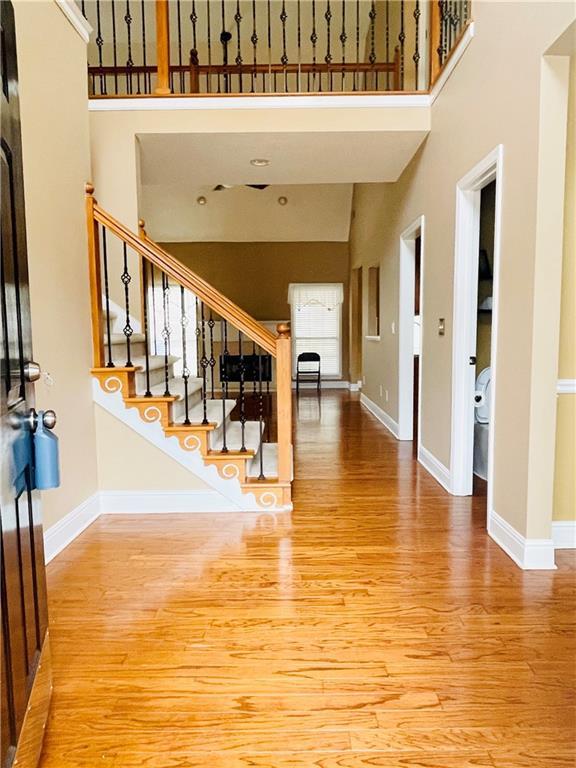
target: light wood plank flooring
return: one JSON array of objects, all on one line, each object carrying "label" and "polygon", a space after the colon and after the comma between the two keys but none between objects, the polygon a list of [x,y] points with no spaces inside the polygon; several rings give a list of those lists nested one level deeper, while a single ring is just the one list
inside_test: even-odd
[{"label": "light wood plank flooring", "polygon": [[302,394],[296,412],[296,455],[295,512],[283,517],[247,514],[102,517],[49,566],[50,618],[55,680],[53,704],[44,750],[42,768],[310,768],[483,768],[573,768],[575,764],[575,553],[561,552],[556,572],[521,572],[485,534],[485,498],[452,498],[413,460],[411,443],[398,444],[351,394],[324,392],[320,404],[313,393]]}]

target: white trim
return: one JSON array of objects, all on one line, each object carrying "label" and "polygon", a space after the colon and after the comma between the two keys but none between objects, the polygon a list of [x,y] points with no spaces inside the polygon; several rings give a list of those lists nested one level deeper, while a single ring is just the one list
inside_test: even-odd
[{"label": "white trim", "polygon": [[57,5],[66,17],[70,23],[85,43],[89,42],[90,35],[93,31],[92,27],[82,14],[81,10],[73,0],[56,0]]},{"label": "white trim", "polygon": [[552,541],[553,539],[555,549],[576,549],[576,521],[552,521]]},{"label": "white trim", "polygon": [[362,380],[358,380],[357,382],[351,382],[349,388],[351,392],[356,392],[361,391],[362,387]]},{"label": "white trim", "polygon": [[381,336],[379,335],[367,335],[363,338],[367,341],[379,341],[381,340]]},{"label": "white trim", "polygon": [[[400,260],[399,273],[398,355],[399,369],[398,389],[399,395],[399,440],[413,440],[414,431],[413,416],[414,386],[414,297],[415,275],[415,239],[419,234],[421,243],[420,260],[420,317],[423,318],[424,283],[425,217],[420,216],[400,234],[399,256]],[[421,446],[421,431],[422,351],[424,346],[420,343],[420,368],[418,402],[418,451]]]},{"label": "white trim", "polygon": [[232,96],[218,97],[211,96],[201,97],[173,97],[165,98],[159,97],[107,99],[105,98],[89,100],[89,111],[96,112],[119,111],[151,111],[172,110],[176,111],[223,110],[328,109],[347,109],[356,108],[363,109],[410,108],[429,108],[432,103],[431,96],[427,93],[420,94],[406,94],[336,95],[332,96],[304,95],[269,96],[263,95]]},{"label": "white trim", "polygon": [[554,543],[552,539],[527,539],[492,509],[488,518],[488,532],[490,536],[511,558],[519,567],[525,570],[556,570],[554,559]]},{"label": "white trim", "polygon": [[395,438],[398,438],[398,426],[391,416],[387,413],[375,403],[362,393],[360,397],[360,403],[388,429]]},{"label": "white trim", "polygon": [[51,527],[44,531],[44,547],[45,563],[47,564],[97,519],[100,513],[99,493],[94,493]]},{"label": "white trim", "polygon": [[557,394],[576,394],[576,379],[559,379],[557,383]]},{"label": "white trim", "polygon": [[496,419],[497,385],[499,281],[501,242],[503,161],[503,146],[499,145],[458,182],[456,192],[456,219],[453,300],[452,388],[450,484],[453,495],[471,495],[473,484],[473,452],[475,367],[469,364],[469,358],[476,354],[478,252],[480,217],[480,190],[492,181],[496,180],[495,211],[491,357],[492,381],[492,411],[489,424],[488,487],[487,510],[493,509],[494,442],[494,424]]},{"label": "white trim", "polygon": [[169,491],[160,490],[144,491],[100,491],[100,514],[152,514],[237,512],[238,508],[231,502],[221,496],[218,492],[209,490]]},{"label": "white trim", "polygon": [[462,38],[455,49],[451,52],[450,57],[447,63],[433,87],[429,93],[431,105],[435,102],[463,55],[465,51],[475,35],[475,25],[472,21],[466,29]]},{"label": "white trim", "polygon": [[450,493],[452,493],[450,485],[450,473],[447,467],[441,462],[427,449],[420,443],[418,450],[418,461],[435,480]]}]

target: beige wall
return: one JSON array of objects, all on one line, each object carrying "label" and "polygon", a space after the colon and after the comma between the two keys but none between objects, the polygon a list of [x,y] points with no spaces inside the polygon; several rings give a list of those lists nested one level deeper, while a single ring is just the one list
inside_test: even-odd
[{"label": "beige wall", "polygon": [[[290,307],[287,300],[289,283],[324,282],[340,282],[344,284],[345,296],[348,297],[349,265],[348,243],[331,242],[299,243],[163,243],[164,247],[185,264],[204,278],[258,320],[286,320],[290,318]],[[342,321],[343,335],[343,378],[348,379],[348,300],[344,300]]]},{"label": "beige wall", "polygon": [[[396,185],[359,185],[355,192],[355,216],[351,237],[351,267],[381,262],[383,331],[380,342],[365,342],[363,364],[367,396],[398,420],[398,336],[390,329],[398,319],[398,282],[399,236],[422,213],[426,219],[423,268],[424,291],[422,377],[422,438],[424,446],[447,468],[450,464],[451,387],[455,190],[458,180],[499,144],[504,144],[503,212],[498,353],[498,390],[496,400],[494,510],[520,532],[535,538],[549,538],[551,511],[528,510],[529,456],[539,441],[537,431],[529,425],[542,390],[534,390],[537,374],[532,340],[538,338],[538,353],[542,351],[541,315],[534,319],[535,298],[542,286],[535,280],[536,266],[542,264],[543,252],[541,240],[537,242],[537,210],[541,230],[545,223],[538,196],[539,154],[540,89],[542,56],[575,17],[572,3],[474,3],[476,35],[433,107],[432,133]],[[544,426],[536,418],[537,426],[553,435],[554,419],[546,419]],[[545,298],[554,312],[554,284],[549,284]],[[554,352],[555,322],[548,326],[548,345]],[[446,335],[438,336],[437,325],[439,317],[447,318]],[[378,394],[381,382],[391,392],[388,403]],[[523,33],[502,39],[502,30],[520,28]],[[552,247],[548,249],[549,266],[561,258]],[[553,390],[547,387],[546,405],[553,401]],[[553,371],[546,360],[546,377]]]},{"label": "beige wall", "polygon": [[96,437],[89,370],[92,362],[84,203],[84,185],[90,170],[86,79],[85,70],[86,45],[56,4],[50,0],[35,3],[18,0],[15,4],[20,91],[27,233],[34,356],[44,371],[51,373],[54,383],[50,388],[42,381],[36,385],[37,408],[53,408],[58,414],[57,433],[60,439],[62,483],[60,488],[42,494],[43,518],[47,529],[97,490]]},{"label": "beige wall", "polygon": [[[576,380],[576,56],[572,56],[571,59],[566,176],[564,234],[559,367],[558,374],[559,379]],[[556,454],[554,500],[554,520],[576,520],[576,394],[559,394],[557,408]]]}]

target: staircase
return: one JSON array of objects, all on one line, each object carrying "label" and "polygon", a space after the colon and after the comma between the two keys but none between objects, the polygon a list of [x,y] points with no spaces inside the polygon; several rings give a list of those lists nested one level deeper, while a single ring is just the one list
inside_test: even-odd
[{"label": "staircase", "polygon": [[94,198],[92,185],[87,185],[86,196],[91,294],[94,394],[96,402],[218,491],[238,509],[249,511],[268,510],[285,511],[291,509],[292,453],[291,436],[291,361],[289,325],[280,325],[276,336],[151,240],[146,233],[142,222],[137,236],[100,207]]}]

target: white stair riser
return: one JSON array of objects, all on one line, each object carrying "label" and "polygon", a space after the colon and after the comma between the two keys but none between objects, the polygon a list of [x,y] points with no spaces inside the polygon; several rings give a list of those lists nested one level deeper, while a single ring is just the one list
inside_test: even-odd
[{"label": "white stair riser", "polygon": [[[154,386],[163,383],[165,380],[165,375],[164,366],[150,370],[150,386]],[[136,373],[136,390],[138,394],[144,394],[146,390],[146,374],[145,369]],[[173,378],[174,374],[173,369],[173,365],[169,365],[168,372],[169,379]]]},{"label": "white stair riser", "polygon": [[[174,423],[180,423],[184,421],[186,408],[184,399],[174,401],[172,408],[172,418]],[[188,408],[189,412],[197,405],[201,402],[201,388],[188,395]]]},{"label": "white stair riser", "polygon": [[[127,347],[125,340],[124,342],[113,342],[111,346],[112,352],[112,357],[113,361],[126,361]],[[145,352],[145,343],[140,341],[131,342],[130,349],[131,357],[137,357],[144,356]],[[108,347],[105,343],[105,354],[108,355]]]}]

